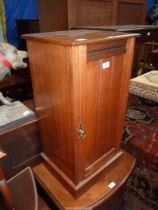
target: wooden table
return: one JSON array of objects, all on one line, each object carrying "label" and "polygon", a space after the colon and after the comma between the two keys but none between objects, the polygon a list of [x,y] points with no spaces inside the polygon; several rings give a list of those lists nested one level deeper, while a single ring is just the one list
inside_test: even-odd
[{"label": "wooden table", "polygon": [[[36,165],[33,169],[35,177],[38,183],[39,183],[50,198],[56,205],[60,209],[65,209],[69,210],[71,209],[76,210],[88,208],[92,209],[101,210],[106,210],[104,209],[113,210],[115,207],[117,210],[117,204],[124,198],[124,194],[125,184],[128,178],[132,171],[135,164],[135,158],[128,153],[124,151],[124,155],[119,158],[102,173],[98,182],[94,185],[80,197],[75,199],[63,186],[50,172],[43,163]],[[113,182],[117,185],[111,189],[108,185]]]}]

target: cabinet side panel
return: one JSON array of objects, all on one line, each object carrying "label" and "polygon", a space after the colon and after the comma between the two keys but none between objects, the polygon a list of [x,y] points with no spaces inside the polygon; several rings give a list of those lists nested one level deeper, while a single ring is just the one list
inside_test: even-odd
[{"label": "cabinet side panel", "polygon": [[71,110],[71,97],[70,93],[71,87],[69,67],[68,58],[68,47],[55,45],[48,43],[33,41],[28,41],[29,60],[30,62],[32,80],[33,86],[35,105],[36,110],[39,120],[39,125],[43,149],[44,154],[47,156],[52,163],[70,178],[73,179],[73,163],[74,159],[73,154],[73,145],[74,143],[72,139]]},{"label": "cabinet side panel", "polygon": [[82,147],[82,159],[84,156],[84,163],[85,167],[89,166],[91,164],[95,161],[95,155],[96,145],[97,131],[96,133],[97,127],[97,118],[98,92],[99,72],[99,68],[100,64],[98,59],[97,61],[88,62],[87,64],[87,68],[85,72],[84,79],[86,81],[85,84],[84,89],[81,91],[84,92],[84,100],[83,98],[84,103],[82,105],[82,117],[86,135],[85,139],[83,140]]},{"label": "cabinet side panel", "polygon": [[[96,145],[95,149],[96,159],[100,158],[103,155],[107,152],[108,152],[109,148],[106,148],[106,144],[108,140],[107,138],[107,134],[109,131],[107,130],[108,120],[108,112],[110,107],[109,106],[109,102],[111,97],[110,92],[110,88],[112,65],[112,57],[107,57],[109,58],[101,59],[100,60],[99,75],[98,95],[97,120],[97,127],[96,131],[97,131]],[[102,69],[102,64],[107,62],[111,63],[110,64],[109,68],[105,69]]]}]

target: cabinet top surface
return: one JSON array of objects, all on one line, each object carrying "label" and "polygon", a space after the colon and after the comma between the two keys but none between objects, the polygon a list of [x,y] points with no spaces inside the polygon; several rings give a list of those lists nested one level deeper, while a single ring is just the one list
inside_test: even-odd
[{"label": "cabinet top surface", "polygon": [[44,33],[28,34],[22,35],[22,38],[26,39],[43,41],[46,42],[50,42],[58,44],[71,45],[71,46],[87,44],[96,43],[107,41],[123,39],[127,39],[129,37],[135,37],[139,35],[137,34],[127,34],[120,32],[106,31],[88,30],[68,30],[70,31],[66,31],[48,32]]}]

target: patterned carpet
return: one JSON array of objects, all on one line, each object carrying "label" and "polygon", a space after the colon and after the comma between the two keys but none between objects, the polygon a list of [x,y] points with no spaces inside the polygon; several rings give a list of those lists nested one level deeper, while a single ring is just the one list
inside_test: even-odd
[{"label": "patterned carpet", "polygon": [[132,95],[130,95],[128,102],[128,107],[125,119],[125,125],[123,139],[123,148],[135,156],[137,159],[136,169],[135,169],[132,178],[131,176],[131,181],[130,188],[135,195],[145,203],[150,206],[154,209],[158,209],[158,103]]}]

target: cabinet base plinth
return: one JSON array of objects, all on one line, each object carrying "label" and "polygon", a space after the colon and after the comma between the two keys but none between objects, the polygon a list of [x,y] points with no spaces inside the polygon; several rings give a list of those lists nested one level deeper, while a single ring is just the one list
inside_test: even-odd
[{"label": "cabinet base plinth", "polygon": [[111,205],[108,201],[114,196],[118,200],[118,192],[122,190],[125,183],[130,174],[134,167],[135,163],[135,158],[126,152],[124,152],[121,158],[112,163],[110,166],[106,168],[103,174],[98,181],[79,197],[76,198],[63,186],[61,182],[57,180],[55,176],[51,173],[43,163],[39,164],[33,168],[34,173],[37,180],[42,187],[48,195],[57,206],[60,209],[84,209],[82,208],[98,209],[96,208],[102,209],[101,206],[106,206],[108,203],[108,209],[110,210],[110,206],[117,202],[113,201]]},{"label": "cabinet base plinth", "polygon": [[[61,170],[43,153],[41,153],[41,156],[44,164],[51,173],[61,182],[64,186],[73,196],[73,197],[77,198],[87,191],[87,190],[99,180],[101,179],[101,177],[105,175],[104,171],[105,171],[107,167],[108,167],[116,161],[121,161],[124,151],[119,149],[118,152],[116,149],[112,149],[109,153],[110,154],[106,154],[101,158],[101,162],[100,160],[98,160],[88,167],[88,169],[90,168],[91,169],[89,174],[86,172],[89,172],[85,170],[85,176],[83,180],[79,183],[75,185],[71,179],[64,174],[62,170]],[[96,166],[97,164],[97,168]]]}]

